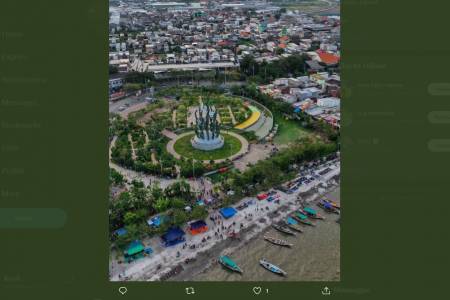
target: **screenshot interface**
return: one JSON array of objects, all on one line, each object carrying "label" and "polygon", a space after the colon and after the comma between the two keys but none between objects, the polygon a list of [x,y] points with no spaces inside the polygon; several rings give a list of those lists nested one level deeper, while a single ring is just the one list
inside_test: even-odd
[{"label": "screenshot interface", "polygon": [[340,55],[340,6],[338,1],[283,3],[256,1],[233,3],[226,1],[199,3],[114,1],[109,3],[109,147],[110,185],[109,202],[110,252],[109,275],[111,281],[340,281],[340,162],[339,141],[341,86],[339,67]]},{"label": "screenshot interface", "polygon": [[2,0],[0,12],[0,300],[231,299],[401,299],[406,298],[445,299],[449,264],[448,214],[450,97],[450,43],[445,32],[448,8],[444,1],[322,0]]}]

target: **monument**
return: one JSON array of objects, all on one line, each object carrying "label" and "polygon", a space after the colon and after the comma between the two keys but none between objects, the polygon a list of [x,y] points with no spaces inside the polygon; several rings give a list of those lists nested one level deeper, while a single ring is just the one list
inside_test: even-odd
[{"label": "monument", "polygon": [[217,119],[217,111],[214,107],[207,104],[201,104],[198,110],[195,111],[195,123],[194,127],[195,133],[194,137],[191,139],[191,143],[194,148],[205,151],[209,151],[221,148],[224,144],[224,139],[222,135],[220,135],[220,125]]}]

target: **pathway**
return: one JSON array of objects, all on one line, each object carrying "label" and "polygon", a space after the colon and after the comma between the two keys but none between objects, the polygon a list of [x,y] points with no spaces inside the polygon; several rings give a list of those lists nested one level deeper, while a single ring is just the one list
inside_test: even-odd
[{"label": "pathway", "polygon": [[174,110],[172,114],[172,120],[174,129],[175,128],[177,127],[176,118],[176,110]]},{"label": "pathway", "polygon": [[129,117],[128,116],[130,113],[138,111],[145,108],[148,104],[147,102],[142,102],[127,108],[127,109],[121,112],[119,112],[119,115],[125,119]]},{"label": "pathway", "polygon": [[237,122],[230,106],[229,105],[227,106],[229,111],[230,117],[232,121],[232,123],[234,126]]},{"label": "pathway", "polygon": [[112,149],[115,145],[116,144],[117,136],[114,136],[110,144],[109,151],[109,160],[111,160]]},{"label": "pathway", "polygon": [[166,129],[163,129],[161,133],[165,136],[172,140],[177,138],[178,136],[178,135],[171,131]]},{"label": "pathway", "polygon": [[195,121],[195,112],[197,109],[197,107],[191,106],[189,106],[187,112],[188,110],[187,117],[187,126],[189,127],[193,126],[196,122]]},{"label": "pathway", "polygon": [[[160,182],[160,187],[164,189],[171,184],[175,182],[179,181],[179,179],[174,179],[170,178],[168,179],[161,177],[146,174],[134,171],[123,167],[115,163],[110,160],[109,162],[109,166],[114,169],[125,177],[127,181],[132,182],[134,179],[142,181],[146,185],[156,182]],[[197,180],[187,180],[191,187],[195,191],[202,190],[203,188]],[[111,142],[109,153],[111,159],[111,150],[115,145],[117,139],[116,135]],[[179,173],[179,168],[177,170]]]},{"label": "pathway", "polygon": [[136,160],[137,156],[136,156],[134,147],[133,142],[131,136],[131,134],[128,134],[128,139],[131,145],[132,159],[135,160]]},{"label": "pathway", "polygon": [[153,164],[158,164],[158,159],[157,161],[156,156],[154,152],[152,152],[151,155],[151,160]]},{"label": "pathway", "polygon": [[238,159],[234,161],[234,163],[235,167],[241,171],[243,171],[247,169],[249,164],[253,165],[257,163],[258,161],[267,159],[270,155],[272,150],[275,147],[270,144],[251,144],[249,148],[249,153]]},{"label": "pathway", "polygon": [[145,144],[144,147],[147,145],[148,145],[149,141],[149,138],[146,130],[144,129]]}]

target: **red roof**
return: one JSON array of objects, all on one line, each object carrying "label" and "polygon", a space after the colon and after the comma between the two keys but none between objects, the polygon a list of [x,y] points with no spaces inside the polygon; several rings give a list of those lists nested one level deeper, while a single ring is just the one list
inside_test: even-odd
[{"label": "red roof", "polygon": [[219,47],[220,46],[226,46],[230,43],[229,42],[225,40],[222,40],[217,43]]},{"label": "red roof", "polygon": [[340,57],[335,55],[321,50],[318,50],[316,51],[320,58],[323,63],[328,64],[336,64],[339,62],[340,58]]}]

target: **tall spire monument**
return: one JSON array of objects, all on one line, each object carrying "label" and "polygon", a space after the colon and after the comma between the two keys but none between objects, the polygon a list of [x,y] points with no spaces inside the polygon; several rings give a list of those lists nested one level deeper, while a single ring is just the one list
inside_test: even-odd
[{"label": "tall spire monument", "polygon": [[221,148],[224,144],[224,139],[222,135],[220,135],[220,123],[218,122],[217,115],[218,113],[214,106],[210,106],[208,103],[204,104],[202,103],[199,107],[195,112],[195,123],[194,127],[195,135],[191,140],[191,143],[194,148],[205,151],[209,151]]}]

